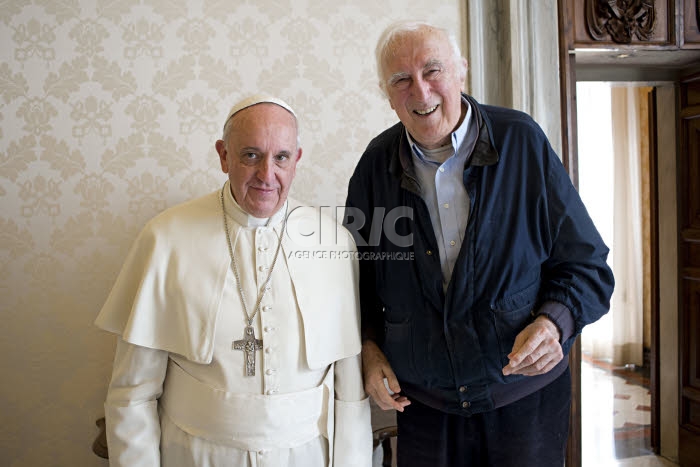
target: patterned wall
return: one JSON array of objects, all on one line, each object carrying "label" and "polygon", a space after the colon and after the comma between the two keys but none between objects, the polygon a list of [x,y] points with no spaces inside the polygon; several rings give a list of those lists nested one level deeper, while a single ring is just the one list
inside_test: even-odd
[{"label": "patterned wall", "polygon": [[213,147],[230,104],[242,95],[265,89],[288,100],[301,115],[303,156],[292,193],[304,202],[333,206],[344,202],[346,182],[368,139],[396,119],[377,90],[372,49],[380,30],[392,20],[410,17],[428,19],[461,33],[465,26],[463,1],[403,0],[338,2],[323,0],[0,0],[0,335],[0,365],[3,382],[0,386],[0,460],[4,466],[82,466],[107,464],[91,454],[90,445],[97,432],[94,422],[101,414],[115,340],[91,325],[113,282],[132,240],[145,221],[168,206],[218,188],[225,178]]}]

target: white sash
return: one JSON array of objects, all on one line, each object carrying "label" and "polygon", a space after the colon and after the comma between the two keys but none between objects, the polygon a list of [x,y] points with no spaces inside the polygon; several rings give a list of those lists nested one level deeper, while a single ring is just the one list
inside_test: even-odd
[{"label": "white sash", "polygon": [[322,434],[328,438],[333,436],[328,429],[329,401],[333,402],[333,366],[327,373],[322,383],[314,388],[293,393],[273,395],[237,394],[215,389],[193,378],[170,360],[162,395],[159,401],[162,409],[179,428],[193,436],[246,451],[255,451],[296,447],[306,443]]}]

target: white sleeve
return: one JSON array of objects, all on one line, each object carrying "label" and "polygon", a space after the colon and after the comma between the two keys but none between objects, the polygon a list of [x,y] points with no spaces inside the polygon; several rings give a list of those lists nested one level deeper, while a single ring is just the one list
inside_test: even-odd
[{"label": "white sleeve", "polygon": [[160,467],[160,424],[157,406],[157,398],[161,395],[168,362],[168,352],[132,345],[120,339],[117,344],[112,376],[105,404],[106,430],[110,466],[129,467]]},{"label": "white sleeve", "polygon": [[334,440],[333,467],[366,467],[372,464],[372,438],[369,400],[364,391],[362,375],[361,360],[360,354],[340,360],[335,363],[335,379],[334,383],[335,391]]}]

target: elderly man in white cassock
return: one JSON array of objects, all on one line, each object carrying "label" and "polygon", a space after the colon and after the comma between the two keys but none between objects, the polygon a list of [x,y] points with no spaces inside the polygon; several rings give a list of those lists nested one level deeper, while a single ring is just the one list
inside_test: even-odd
[{"label": "elderly man in white cassock", "polygon": [[289,105],[275,97],[258,95],[246,99],[233,106],[224,126],[223,139],[215,142],[222,169],[229,176],[222,189],[203,197],[169,209],[152,219],[139,235],[95,324],[119,336],[112,376],[105,404],[110,465],[115,466],[250,466],[259,467],[370,466],[372,447],[369,404],[363,389],[361,373],[356,255],[351,235],[319,210],[300,206],[287,197],[302,151],[298,142],[298,118]]}]

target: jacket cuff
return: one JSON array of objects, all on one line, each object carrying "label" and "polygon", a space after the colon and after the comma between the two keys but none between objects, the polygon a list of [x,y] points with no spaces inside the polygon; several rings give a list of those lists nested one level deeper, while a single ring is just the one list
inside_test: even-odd
[{"label": "jacket cuff", "polygon": [[575,323],[573,315],[568,307],[556,301],[545,301],[534,316],[544,316],[550,319],[557,327],[560,333],[560,344],[565,342],[574,335]]},{"label": "jacket cuff", "polygon": [[368,397],[359,401],[347,401],[335,400],[335,425],[333,463],[333,467],[364,467],[372,465],[372,439],[370,405]]}]

